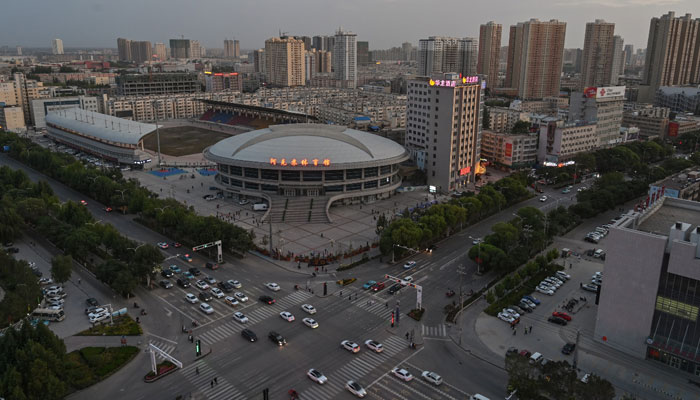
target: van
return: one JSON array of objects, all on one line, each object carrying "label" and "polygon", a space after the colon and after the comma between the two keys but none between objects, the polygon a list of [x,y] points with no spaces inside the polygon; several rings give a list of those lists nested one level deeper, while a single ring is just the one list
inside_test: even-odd
[{"label": "van", "polygon": [[538,352],[536,352],[530,356],[530,364],[535,364],[540,363],[543,359],[544,358],[542,354]]},{"label": "van", "polygon": [[593,255],[596,258],[601,258],[603,256],[604,252],[602,249],[596,249]]},{"label": "van", "polygon": [[490,399],[483,395],[479,394],[475,394],[471,396],[470,396],[469,400],[490,400]]},{"label": "van", "polygon": [[257,204],[253,204],[253,210],[256,211],[264,211],[268,210],[268,205],[265,203],[255,203]]}]

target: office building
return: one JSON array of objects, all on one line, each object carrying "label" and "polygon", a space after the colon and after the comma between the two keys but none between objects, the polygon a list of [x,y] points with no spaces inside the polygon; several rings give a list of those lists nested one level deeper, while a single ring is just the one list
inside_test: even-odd
[{"label": "office building", "polygon": [[499,60],[501,45],[502,25],[491,21],[486,24],[481,24],[480,29],[478,54],[477,69],[477,73],[484,76],[487,83],[487,87],[495,87],[497,82],[499,67]]},{"label": "office building", "polygon": [[0,131],[4,131],[18,133],[22,133],[26,131],[26,125],[24,117],[24,113],[22,108],[18,106],[0,106]]},{"label": "office building", "polygon": [[560,77],[562,70],[562,61],[566,28],[566,23],[554,19],[547,22],[531,19],[530,21],[522,22],[510,27],[507,67],[504,87],[513,88],[519,97],[523,99],[535,99],[558,95],[560,88]]},{"label": "office building", "polygon": [[606,240],[607,250],[603,280],[600,290],[594,337],[604,345],[640,359],[652,360],[669,366],[669,374],[686,374],[689,379],[696,378],[700,373],[700,359],[698,351],[700,344],[700,327],[698,323],[700,300],[696,290],[700,285],[700,270],[698,266],[700,255],[700,203],[682,198],[674,198],[673,193],[685,185],[692,186],[700,175],[697,171],[687,171],[685,180],[666,187],[663,183],[655,184],[657,190],[650,194],[646,201],[614,223]]},{"label": "office building", "polygon": [[620,136],[620,128],[622,124],[623,113],[625,98],[625,86],[618,86],[616,87],[588,87],[582,92],[575,92],[571,94],[568,118],[569,122],[582,121],[590,122],[596,124],[596,133],[598,140],[596,147],[610,147],[624,142]]},{"label": "office building", "polygon": [[193,93],[201,91],[201,85],[196,74],[184,73],[157,73],[145,75],[131,74],[122,75],[117,78],[117,86],[118,94],[124,96],[134,96],[139,95],[143,96],[163,94]]},{"label": "office building", "polygon": [[22,54],[22,47],[20,46],[16,46],[16,55],[21,56],[22,56],[23,52]]},{"label": "office building", "polygon": [[187,39],[170,39],[170,45],[171,57],[175,59],[186,59],[193,58],[192,51],[191,40]]},{"label": "office building", "polygon": [[611,71],[611,84],[616,86],[619,82],[620,75],[624,75],[624,41],[619,35],[615,35],[613,39],[613,47]]},{"label": "office building", "polygon": [[567,122],[557,117],[546,117],[541,122],[539,136],[538,163],[547,162],[559,163],[571,160],[577,154],[591,151],[597,147],[598,139],[596,133],[596,124],[584,121]]},{"label": "office building", "polygon": [[511,170],[534,167],[537,162],[538,144],[538,133],[516,134],[494,132],[489,130],[483,130],[481,140],[481,151],[480,158],[488,160],[490,164],[508,168]]},{"label": "office building", "polygon": [[428,185],[435,186],[439,192],[450,192],[454,190],[463,189],[470,183],[474,182],[474,175],[479,163],[480,158],[483,105],[483,95],[482,84],[477,77],[464,77],[460,79],[458,74],[450,73],[434,79],[423,77],[410,80],[408,84],[408,100],[406,128],[406,146],[410,148],[414,159],[420,157],[424,162]]},{"label": "office building", "polygon": [[229,58],[240,58],[240,44],[238,40],[233,40],[226,39],[224,42],[224,57]]},{"label": "office building", "polygon": [[361,66],[365,66],[370,63],[369,50],[369,45],[367,41],[357,41],[357,65]]},{"label": "office building", "polygon": [[452,73],[462,74],[462,76],[472,76],[476,75],[477,69],[477,63],[478,41],[473,38],[461,38],[433,36],[419,41],[418,56],[418,76],[432,76],[433,74]]},{"label": "office building", "polygon": [[304,71],[305,67],[304,62],[304,42],[291,37],[284,36],[279,38],[272,38],[265,41],[266,71],[267,81],[270,85],[283,87],[292,86],[304,86],[306,82]]},{"label": "office building", "polygon": [[657,89],[662,86],[681,86],[700,83],[700,19],[693,20],[690,13],[682,17],[676,17],[673,11],[660,17],[655,17],[651,19],[644,66],[642,86],[646,86],[643,91],[640,87],[640,101],[651,102]]},{"label": "office building", "polygon": [[700,116],[700,86],[695,86],[673,87],[663,86],[658,89],[654,98],[654,105],[660,107],[667,107],[671,109],[671,111],[678,113],[692,113]]},{"label": "office building", "polygon": [[58,97],[42,99],[37,99],[31,100],[31,106],[32,124],[37,128],[46,128],[46,123],[45,118],[48,113],[59,110],[77,108],[94,112],[101,112],[97,97],[81,96],[73,96],[71,97]]},{"label": "office building", "polygon": [[586,24],[582,64],[582,72],[579,90],[589,87],[598,87],[609,86],[612,81],[614,44],[613,41],[615,24],[606,22],[600,18],[594,21]]},{"label": "office building", "polygon": [[61,39],[53,39],[52,42],[52,54],[56,55],[60,55],[64,54],[64,50],[63,43]]},{"label": "office building", "polygon": [[332,57],[333,69],[336,79],[342,81],[346,81],[348,89],[357,87],[357,49],[356,34],[350,32],[346,32],[339,29],[335,36],[334,49]]},{"label": "office building", "polygon": [[159,61],[163,61],[167,60],[167,48],[164,43],[155,43],[154,48],[153,54],[156,56]]},{"label": "office building", "polygon": [[624,127],[636,127],[640,129],[640,137],[649,140],[656,138],[663,138],[667,135],[670,113],[670,109],[665,107],[655,107],[650,105],[640,104],[635,104],[634,108],[623,111],[623,118],[622,122]]},{"label": "office building", "polygon": [[684,116],[676,116],[676,118],[668,123],[668,127],[666,137],[670,139],[682,136],[689,133],[694,132],[700,131],[700,117]]}]

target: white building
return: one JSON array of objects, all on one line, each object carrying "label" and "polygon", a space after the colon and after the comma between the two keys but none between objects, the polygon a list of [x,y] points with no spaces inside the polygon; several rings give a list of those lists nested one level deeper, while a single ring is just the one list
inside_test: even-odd
[{"label": "white building", "polygon": [[349,32],[345,32],[340,29],[336,32],[334,46],[332,57],[333,68],[337,80],[348,81],[348,88],[355,88],[357,85],[357,51],[356,34]]},{"label": "white building", "polygon": [[597,147],[609,147],[620,143],[620,128],[622,124],[624,105],[625,86],[614,86],[612,87],[593,87],[585,88],[583,92],[576,92],[572,93],[570,101],[568,118],[568,122],[583,121],[596,124],[596,133],[598,137]]},{"label": "white building", "polygon": [[37,128],[46,128],[46,123],[45,118],[48,113],[53,111],[65,109],[77,108],[94,112],[100,112],[98,97],[77,96],[75,97],[59,97],[43,99],[36,99],[31,101],[31,112],[33,125]]},{"label": "white building", "polygon": [[465,188],[468,183],[474,183],[474,175],[480,160],[481,117],[483,113],[483,98],[482,83],[477,76],[459,78],[458,74],[445,74],[440,78],[418,78],[408,82],[408,100],[406,138],[406,146],[425,151],[424,161],[428,184],[435,187],[443,193]]},{"label": "white building", "polygon": [[61,39],[56,38],[52,40],[52,54],[57,55],[65,54],[64,53],[63,43]]},{"label": "white building", "polygon": [[595,123],[578,122],[568,123],[554,117],[549,117],[544,119],[540,127],[538,158],[539,163],[548,162],[558,163],[570,160],[577,154],[590,151],[596,148],[598,142]]}]

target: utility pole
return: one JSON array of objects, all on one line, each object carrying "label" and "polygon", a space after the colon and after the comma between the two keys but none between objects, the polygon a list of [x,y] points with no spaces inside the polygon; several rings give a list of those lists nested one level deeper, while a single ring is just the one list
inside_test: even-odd
[{"label": "utility pole", "polygon": [[158,100],[157,100],[152,103],[155,117],[156,127],[157,140],[158,160],[158,164],[159,168],[161,165],[161,155],[160,138],[159,134],[158,117],[158,113],[156,108],[156,104],[160,101]]},{"label": "utility pole", "polygon": [[[463,305],[463,300],[462,279],[466,272],[463,265],[461,265],[457,268],[457,272],[459,275],[459,309],[461,312]],[[459,325],[459,345],[461,348],[462,340],[462,327],[460,323]]]}]

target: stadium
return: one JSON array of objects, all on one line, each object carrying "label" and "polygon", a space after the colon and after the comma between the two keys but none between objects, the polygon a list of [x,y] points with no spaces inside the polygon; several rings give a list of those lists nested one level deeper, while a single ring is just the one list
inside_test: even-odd
[{"label": "stadium", "polygon": [[219,171],[216,180],[230,196],[236,195],[240,198],[263,199],[270,203],[272,221],[328,222],[328,210],[333,203],[343,204],[368,203],[391,196],[400,185],[399,164],[409,158],[409,154],[401,145],[376,135],[347,128],[343,126],[304,123],[297,124],[272,125],[267,128],[244,133],[223,140],[205,149],[204,156],[207,160],[216,163]]}]

